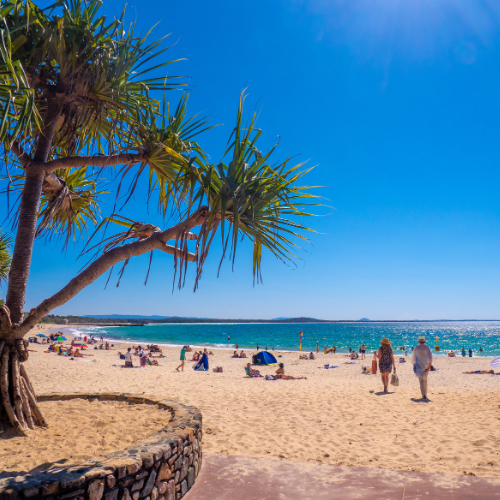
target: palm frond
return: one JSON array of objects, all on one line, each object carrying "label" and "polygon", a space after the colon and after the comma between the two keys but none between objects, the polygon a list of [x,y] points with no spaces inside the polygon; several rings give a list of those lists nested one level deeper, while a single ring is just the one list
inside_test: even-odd
[{"label": "palm frond", "polygon": [[9,236],[3,232],[2,232],[0,227],[0,284],[8,279],[9,269],[10,271],[11,260],[10,249],[12,245],[13,239]]}]

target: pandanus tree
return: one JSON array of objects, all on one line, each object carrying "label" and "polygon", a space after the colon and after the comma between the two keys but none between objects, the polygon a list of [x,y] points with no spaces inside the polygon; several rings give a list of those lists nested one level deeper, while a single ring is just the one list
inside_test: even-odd
[{"label": "pandanus tree", "polygon": [[[198,143],[197,136],[210,127],[205,120],[187,115],[187,95],[183,93],[177,106],[169,107],[166,93],[182,87],[182,79],[162,73],[164,68],[173,62],[160,59],[167,49],[162,39],[149,42],[150,35],[136,36],[133,25],[124,27],[124,16],[109,23],[99,13],[99,1],[63,0],[44,10],[29,0],[3,2],[0,12],[1,55],[0,80],[0,137],[4,154],[5,181],[11,202],[9,213],[15,237],[5,305],[0,306],[0,432],[11,429],[21,433],[46,424],[23,364],[28,358],[27,342],[22,339],[49,311],[63,304],[116,265],[121,265],[120,278],[131,257],[158,251],[173,255],[174,282],[183,287],[189,262],[196,267],[195,290],[214,237],[219,232],[222,242],[221,263],[226,255],[234,262],[237,244],[247,238],[253,245],[253,280],[261,280],[261,254],[264,248],[285,262],[294,259],[305,228],[298,221],[312,203],[308,187],[297,185],[307,171],[302,164],[291,164],[289,159],[272,165],[269,158],[274,148],[264,154],[256,148],[261,131],[256,128],[255,115],[243,126],[243,95],[240,99],[236,121],[221,162],[214,165]],[[25,314],[24,307],[34,241],[38,237],[61,237],[63,246],[77,235],[92,235],[85,241],[88,263],[68,284]],[[125,217],[117,207],[104,217],[100,211],[100,182],[103,178],[114,179],[121,201],[128,201],[138,185],[147,187],[146,197],[157,205],[163,220],[175,213],[176,223],[167,228]],[[120,226],[119,231],[109,237],[110,228]]]}]

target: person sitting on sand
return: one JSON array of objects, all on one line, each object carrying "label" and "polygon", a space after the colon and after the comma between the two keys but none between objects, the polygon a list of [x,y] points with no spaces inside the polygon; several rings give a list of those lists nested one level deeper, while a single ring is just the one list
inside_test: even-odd
[{"label": "person sitting on sand", "polygon": [[192,348],[188,345],[186,347],[185,345],[186,352],[192,352]]},{"label": "person sitting on sand", "polygon": [[455,357],[456,355],[454,351],[450,351],[448,354],[448,357]]},{"label": "person sitting on sand", "polygon": [[74,353],[74,357],[80,358],[84,357],[83,356],[78,348],[77,347]]},{"label": "person sitting on sand", "polygon": [[309,360],[315,360],[315,357],[313,353],[314,352],[310,352],[309,356]]},{"label": "person sitting on sand", "polygon": [[106,350],[110,350],[110,347],[109,342],[106,342],[105,344],[105,348]]},{"label": "person sitting on sand", "polygon": [[191,361],[198,361],[200,357],[198,352],[196,350],[193,354]]},{"label": "person sitting on sand", "polygon": [[492,369],[490,370],[486,370],[468,371],[462,373],[466,374],[495,374],[494,370]]},{"label": "person sitting on sand", "polygon": [[239,358],[237,351],[233,351],[235,352],[233,353],[232,358]]},{"label": "person sitting on sand", "polygon": [[242,358],[247,358],[247,357],[246,353],[242,350],[240,353],[239,357]]},{"label": "person sitting on sand", "polygon": [[278,370],[276,371],[277,379],[288,380],[293,380],[306,379],[306,377],[294,377],[287,375],[285,375],[284,370],[284,364],[280,362]]},{"label": "person sitting on sand", "polygon": [[249,375],[249,376],[254,377],[261,377],[261,375],[259,371],[252,368],[250,363],[247,363],[247,367]]},{"label": "person sitting on sand", "polygon": [[210,351],[209,350],[208,355],[214,355],[212,351]]},{"label": "person sitting on sand", "polygon": [[71,346],[67,351],[67,355],[69,356],[73,356],[74,352],[73,354],[73,350]]},{"label": "person sitting on sand", "polygon": [[354,360],[358,359],[358,354],[354,351],[353,351],[350,356],[350,359]]}]

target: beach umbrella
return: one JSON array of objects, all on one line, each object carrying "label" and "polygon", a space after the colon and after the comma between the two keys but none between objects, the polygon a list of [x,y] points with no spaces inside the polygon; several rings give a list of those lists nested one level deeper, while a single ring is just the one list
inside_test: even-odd
[{"label": "beach umbrella", "polygon": [[46,335],[45,335],[41,333],[40,333],[35,336],[39,337],[43,337],[46,338]]},{"label": "beach umbrella", "polygon": [[68,339],[62,336],[60,336],[55,340],[58,341],[65,341]]},{"label": "beach umbrella", "polygon": [[493,359],[490,364],[491,367],[499,367],[500,369],[500,356]]}]

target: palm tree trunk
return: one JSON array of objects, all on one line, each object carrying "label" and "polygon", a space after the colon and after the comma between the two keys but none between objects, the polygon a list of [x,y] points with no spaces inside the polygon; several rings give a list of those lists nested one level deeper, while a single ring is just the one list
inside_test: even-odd
[{"label": "palm tree trunk", "polygon": [[60,115],[60,108],[56,98],[48,98],[48,106],[42,130],[39,136],[33,161],[25,166],[26,178],[21,197],[18,226],[9,277],[6,305],[0,307],[0,433],[11,430],[21,435],[26,435],[27,431],[38,426],[47,426],[46,422],[38,406],[36,397],[23,364],[28,358],[27,341],[14,338],[13,329],[23,321],[26,289],[30,270],[33,247],[36,234],[39,209],[42,187],[46,172],[39,164],[47,161]]},{"label": "palm tree trunk", "polygon": [[17,435],[26,435],[29,429],[33,429],[37,426],[46,427],[47,424],[38,406],[37,400],[26,371],[22,363],[28,359],[28,342],[19,340],[12,342],[0,341],[0,433],[13,430]]},{"label": "palm tree trunk", "polygon": [[37,163],[46,161],[48,157],[60,114],[60,108],[56,98],[49,98],[48,107],[42,131],[39,136],[34,157],[35,163],[29,165],[26,169],[26,178],[21,197],[20,210],[16,237],[10,272],[6,303],[10,311],[11,322],[15,325],[21,323],[23,319],[26,289],[29,275],[33,248],[36,232],[41,193],[45,172]]},{"label": "palm tree trunk", "polygon": [[29,167],[29,171],[26,174],[26,178],[21,200],[18,228],[9,276],[9,280],[6,303],[10,311],[11,320],[13,324],[18,324],[22,322],[23,316],[26,290],[30,269],[34,241],[36,232],[39,207],[44,173],[40,170]]}]

